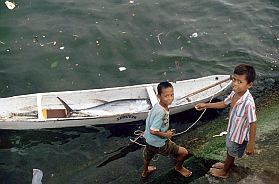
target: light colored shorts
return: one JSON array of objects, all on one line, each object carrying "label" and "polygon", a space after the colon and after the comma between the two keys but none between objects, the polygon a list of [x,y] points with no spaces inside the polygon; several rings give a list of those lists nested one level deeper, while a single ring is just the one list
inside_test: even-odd
[{"label": "light colored shorts", "polygon": [[248,141],[243,141],[243,143],[241,144],[236,143],[230,140],[229,136],[227,133],[226,140],[226,145],[228,153],[230,156],[235,157],[241,158],[244,154]]}]

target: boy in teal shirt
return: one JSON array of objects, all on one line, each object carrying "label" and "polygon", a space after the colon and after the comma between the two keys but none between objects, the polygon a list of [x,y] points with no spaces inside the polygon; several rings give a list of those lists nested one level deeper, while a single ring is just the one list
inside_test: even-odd
[{"label": "boy in teal shirt", "polygon": [[156,154],[160,154],[166,156],[171,154],[175,156],[176,160],[175,170],[185,177],[191,176],[192,172],[182,166],[184,161],[188,156],[188,151],[184,147],[180,147],[169,139],[173,136],[173,132],[169,128],[169,110],[168,106],[173,102],[174,96],[174,92],[172,84],[168,82],[161,82],[157,87],[158,95],[157,95],[159,102],[155,104],[151,111],[150,111],[146,120],[146,126],[144,134],[145,139],[147,144],[144,153],[144,166],[142,176],[144,178],[148,177],[150,174],[156,170],[156,167],[149,165],[151,160]]}]

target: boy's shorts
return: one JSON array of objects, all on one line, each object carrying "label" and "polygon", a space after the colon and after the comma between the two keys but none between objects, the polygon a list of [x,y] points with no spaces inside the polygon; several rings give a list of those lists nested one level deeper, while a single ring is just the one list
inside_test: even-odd
[{"label": "boy's shorts", "polygon": [[147,144],[144,151],[144,159],[149,160],[151,160],[155,155],[156,154],[160,154],[164,156],[167,156],[171,154],[175,157],[178,155],[179,146],[175,143],[172,141],[168,139],[165,145],[161,147],[155,147]]},{"label": "boy's shorts", "polygon": [[235,157],[241,158],[243,155],[247,145],[248,141],[243,141],[243,143],[241,144],[236,143],[230,140],[229,136],[227,134],[226,139],[226,145],[228,153],[230,156]]}]

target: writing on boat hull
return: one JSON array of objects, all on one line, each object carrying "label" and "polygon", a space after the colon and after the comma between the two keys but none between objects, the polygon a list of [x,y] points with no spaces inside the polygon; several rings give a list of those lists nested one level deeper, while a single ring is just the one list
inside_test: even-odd
[{"label": "writing on boat hull", "polygon": [[129,115],[131,114],[127,115],[122,115],[118,117],[117,116],[117,121],[124,119],[137,119],[137,116],[133,115]]}]

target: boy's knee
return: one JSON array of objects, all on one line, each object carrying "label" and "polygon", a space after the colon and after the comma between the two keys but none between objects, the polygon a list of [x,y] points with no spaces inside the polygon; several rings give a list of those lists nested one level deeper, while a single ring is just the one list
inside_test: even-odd
[{"label": "boy's knee", "polygon": [[179,147],[179,155],[184,156],[182,157],[187,157],[189,153],[188,153],[187,149],[183,147]]}]

